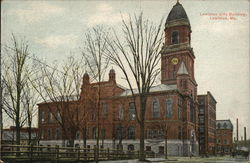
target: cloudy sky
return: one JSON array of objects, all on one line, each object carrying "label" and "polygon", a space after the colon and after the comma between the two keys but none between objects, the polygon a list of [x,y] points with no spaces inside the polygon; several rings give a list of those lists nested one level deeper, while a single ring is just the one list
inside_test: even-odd
[{"label": "cloudy sky", "polygon": [[[241,136],[243,133],[243,127],[246,126],[248,131],[248,138],[250,138],[250,98],[249,94],[250,90],[249,79],[249,0],[221,0],[217,1],[211,0],[180,0],[186,11],[192,26],[192,38],[191,42],[196,57],[195,66],[196,79],[198,84],[198,94],[204,94],[209,90],[217,100],[217,119],[231,119],[234,125],[237,117],[239,118]],[[99,25],[107,25],[117,27],[121,26],[121,15],[126,18],[130,13],[131,15],[143,11],[145,17],[157,23],[162,18],[166,19],[168,13],[177,0],[130,0],[126,1],[112,0],[84,1],[56,0],[52,1],[32,0],[27,1],[3,0],[1,4],[1,43],[8,43],[12,33],[19,37],[25,37],[29,42],[31,52],[37,56],[48,61],[54,60],[61,61],[71,54],[79,56],[79,50],[83,43],[83,39],[87,29]],[[123,83],[120,75],[118,74],[118,82]],[[217,16],[210,17],[208,14],[217,14]],[[230,13],[235,14],[231,17],[224,14],[229,15]],[[227,20],[221,19],[227,17]]]}]

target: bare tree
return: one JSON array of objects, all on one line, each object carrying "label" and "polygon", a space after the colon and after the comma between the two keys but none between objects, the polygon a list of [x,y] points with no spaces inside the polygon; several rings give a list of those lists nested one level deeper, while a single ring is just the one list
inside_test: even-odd
[{"label": "bare tree", "polygon": [[3,107],[4,111],[10,119],[14,121],[15,125],[16,135],[16,144],[20,144],[20,131],[22,127],[25,123],[27,119],[26,113],[24,108],[27,102],[23,100],[25,95],[25,85],[28,81],[29,76],[32,71],[29,66],[28,58],[29,54],[29,48],[28,43],[24,40],[19,40],[12,34],[12,45],[5,45],[3,49],[4,53],[5,59],[3,63],[3,84],[4,90]]},{"label": "bare tree", "polygon": [[37,109],[36,105],[40,99],[39,100],[39,95],[32,86],[32,84],[28,82],[24,85],[24,95],[22,101],[24,105],[24,109],[26,113],[27,120],[28,130],[28,145],[30,145],[32,141],[32,127],[33,119],[37,114]]},{"label": "bare tree", "polygon": [[81,66],[82,60],[77,60],[72,57],[69,57],[62,66],[62,68],[58,68],[57,66],[51,67],[51,66],[40,63],[40,67],[41,73],[42,78],[37,78],[39,79],[34,82],[33,86],[39,94],[41,98],[45,101],[41,104],[45,104],[48,108],[50,113],[60,127],[63,133],[62,136],[63,140],[68,139],[69,146],[73,146],[76,135],[77,132],[81,129],[81,125],[86,118],[87,117],[84,111],[82,111],[80,97],[81,79],[83,75],[84,71]]},{"label": "bare tree", "polygon": [[96,146],[96,154],[95,161],[98,162],[99,149],[100,129],[100,122],[101,122],[100,118],[101,100],[101,95],[105,92],[102,92],[101,85],[101,80],[102,82],[106,71],[109,64],[109,60],[105,56],[105,51],[107,47],[107,40],[108,32],[106,32],[104,28],[99,26],[99,27],[94,28],[88,32],[85,36],[85,42],[84,47],[82,53],[88,66],[91,77],[97,82],[96,88],[96,95],[97,99],[95,109],[96,107],[97,117],[97,125]]},{"label": "bare tree", "polygon": [[165,148],[164,146],[165,152],[165,159],[168,159],[168,143],[167,143],[170,132],[173,124],[171,124],[171,121],[163,120],[157,120],[153,122],[152,121],[152,125],[155,129],[156,128],[161,131],[161,134],[157,135],[160,136],[156,138],[164,138],[165,144]]},{"label": "bare tree", "polygon": [[[144,126],[146,107],[147,100],[147,96],[158,75],[160,72],[159,64],[160,60],[160,52],[163,39],[161,31],[162,21],[157,26],[148,20],[144,20],[142,13],[138,16],[135,16],[133,20],[130,17],[129,21],[122,20],[122,27],[123,35],[118,35],[114,31],[114,40],[108,39],[108,43],[107,56],[111,61],[114,64],[119,67],[123,74],[129,86],[134,102],[138,101],[139,107],[136,107],[136,118],[140,126],[140,160],[145,160],[144,149]],[[137,89],[133,89],[133,83],[134,81]]]}]

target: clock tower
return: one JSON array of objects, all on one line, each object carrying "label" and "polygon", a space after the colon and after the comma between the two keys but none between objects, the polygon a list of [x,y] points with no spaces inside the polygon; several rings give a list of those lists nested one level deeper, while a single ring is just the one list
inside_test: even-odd
[{"label": "clock tower", "polygon": [[178,71],[181,67],[181,65],[185,67],[192,83],[196,85],[194,74],[194,61],[195,57],[193,51],[191,47],[191,28],[189,20],[185,11],[182,5],[178,1],[173,7],[168,16],[165,25],[165,42],[162,48],[161,55],[161,82],[164,84],[177,84],[177,77]]}]

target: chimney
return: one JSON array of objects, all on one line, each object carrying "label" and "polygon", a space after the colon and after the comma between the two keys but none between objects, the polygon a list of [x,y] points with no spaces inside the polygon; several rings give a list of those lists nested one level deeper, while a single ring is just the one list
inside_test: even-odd
[{"label": "chimney", "polygon": [[244,140],[246,143],[246,127],[244,127]]},{"label": "chimney", "polygon": [[239,138],[238,135],[239,137],[238,132],[238,117],[236,120],[236,140],[239,141]]}]

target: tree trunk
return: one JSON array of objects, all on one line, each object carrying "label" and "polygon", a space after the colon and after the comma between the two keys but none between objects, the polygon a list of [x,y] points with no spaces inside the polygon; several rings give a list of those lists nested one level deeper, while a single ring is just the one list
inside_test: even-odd
[{"label": "tree trunk", "polygon": [[28,145],[31,145],[31,141],[32,137],[31,139],[31,134],[32,130],[31,132],[32,128],[32,124],[31,115],[29,114],[29,110],[28,112]]},{"label": "tree trunk", "polygon": [[168,153],[167,146],[168,148],[167,141],[167,137],[165,137],[165,159],[168,159]]},{"label": "tree trunk", "polygon": [[139,159],[140,161],[144,161],[145,160],[144,149],[144,141],[145,137],[144,133],[145,129],[144,123],[145,113],[146,107],[147,97],[144,95],[143,94],[140,98],[140,123],[139,122],[140,128],[140,149],[139,154],[140,152]]},{"label": "tree trunk", "polygon": [[144,161],[145,160],[144,149],[144,122],[143,122],[141,123],[140,124],[140,154],[139,159],[140,161]]},{"label": "tree trunk", "polygon": [[87,146],[87,129],[85,127],[83,130],[83,145],[85,149]]}]

